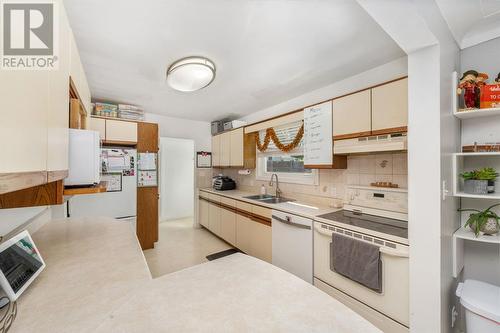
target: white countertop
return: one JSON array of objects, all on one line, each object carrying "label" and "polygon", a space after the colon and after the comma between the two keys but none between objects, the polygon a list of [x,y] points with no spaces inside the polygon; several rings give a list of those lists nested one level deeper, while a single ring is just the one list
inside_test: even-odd
[{"label": "white countertop", "polygon": [[131,223],[110,218],[73,218],[48,222],[32,236],[46,264],[46,268],[33,283],[18,299],[18,314],[9,332],[91,332],[106,319],[111,311],[125,302],[134,293],[135,289],[151,281],[151,276]]},{"label": "white countertop", "polygon": [[239,253],[183,270],[158,278],[114,312],[99,328],[97,332],[268,332],[357,332],[381,332],[371,324],[338,301],[302,280],[264,261]]},{"label": "white countertop", "polygon": [[208,331],[229,332],[251,331],[274,332],[381,332],[370,323],[325,293],[294,276],[266,262],[241,254],[234,255],[196,266],[151,280],[142,252],[130,223],[107,218],[84,218],[49,222],[33,235],[40,252],[47,264],[46,268],[18,301],[18,313],[10,332],[204,332]]},{"label": "white countertop", "polygon": [[335,208],[313,204],[307,203],[302,203],[299,201],[295,201],[283,203],[273,204],[266,203],[255,200],[244,198],[247,196],[256,195],[256,193],[248,192],[237,190],[230,190],[220,191],[210,188],[200,188],[199,191],[202,191],[215,194],[226,197],[242,201],[255,205],[261,206],[272,209],[313,219],[317,216],[340,210],[342,208]]}]

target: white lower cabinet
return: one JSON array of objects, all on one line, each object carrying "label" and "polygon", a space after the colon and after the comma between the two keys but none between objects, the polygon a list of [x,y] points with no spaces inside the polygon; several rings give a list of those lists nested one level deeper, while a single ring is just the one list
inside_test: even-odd
[{"label": "white lower cabinet", "polygon": [[[205,191],[201,196],[211,201],[209,202],[200,198],[198,203],[199,223],[216,235],[223,239],[230,244],[247,254],[268,262],[272,262],[272,227],[258,221],[261,219],[251,217],[253,213],[266,218],[270,217],[270,209],[223,197],[211,193],[206,195]],[[238,210],[247,212],[248,213],[238,212]],[[221,207],[219,203],[221,204],[227,207]]]},{"label": "white lower cabinet", "polygon": [[267,262],[272,263],[272,232],[271,227],[261,223],[251,221],[250,234],[250,250],[249,254]]},{"label": "white lower cabinet", "polygon": [[208,229],[219,237],[221,234],[221,209],[219,206],[210,203],[209,206],[209,218]]},{"label": "white lower cabinet", "polygon": [[200,199],[198,205],[198,210],[199,223],[206,228],[210,227],[209,226],[209,204],[207,201]]},{"label": "white lower cabinet", "polygon": [[221,233],[220,237],[229,243],[234,246],[236,245],[236,216],[237,214],[233,211],[222,208],[221,211]]},{"label": "white lower cabinet", "polygon": [[254,223],[250,218],[238,214],[236,218],[236,247],[245,253],[250,254],[251,250],[251,224]]}]

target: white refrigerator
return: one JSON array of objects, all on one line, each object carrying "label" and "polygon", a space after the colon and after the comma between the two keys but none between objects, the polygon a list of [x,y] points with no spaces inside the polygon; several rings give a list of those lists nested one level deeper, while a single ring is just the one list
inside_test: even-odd
[{"label": "white refrigerator", "polygon": [[107,192],[103,193],[73,196],[69,201],[68,213],[72,217],[97,216],[103,216],[121,219],[132,219],[136,217],[137,179],[137,151],[134,149],[119,147],[113,148],[101,148],[101,181],[107,181]]}]

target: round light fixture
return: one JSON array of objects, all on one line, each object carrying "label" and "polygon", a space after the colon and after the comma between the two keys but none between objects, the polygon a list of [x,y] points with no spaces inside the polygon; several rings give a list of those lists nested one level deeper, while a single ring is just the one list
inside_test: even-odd
[{"label": "round light fixture", "polygon": [[214,80],[216,71],[214,63],[208,59],[203,57],[196,57],[187,57],[179,60],[170,65],[167,71],[167,82],[173,89],[184,92],[190,92],[199,90],[209,85]]}]

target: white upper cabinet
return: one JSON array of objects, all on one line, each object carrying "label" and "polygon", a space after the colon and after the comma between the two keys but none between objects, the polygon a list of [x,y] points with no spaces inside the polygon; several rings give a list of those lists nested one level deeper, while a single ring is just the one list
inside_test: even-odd
[{"label": "white upper cabinet", "polygon": [[43,184],[44,182],[59,180],[68,168],[69,130],[69,97],[70,75],[75,75],[75,84],[82,99],[82,104],[90,109],[90,94],[71,29],[61,0],[57,0],[59,10],[55,13],[58,17],[58,41],[57,68],[45,70],[1,70],[0,77],[0,108],[2,112],[2,119],[0,123],[0,151],[0,176],[15,185],[6,185],[0,189],[2,193]]},{"label": "white upper cabinet", "polygon": [[406,78],[401,80],[395,81],[372,89],[372,131],[391,130],[396,130],[407,126],[408,122],[408,79]]},{"label": "white upper cabinet", "polygon": [[106,135],[106,120],[101,118],[92,118],[91,122],[90,123],[89,129],[92,130],[99,132],[100,138],[101,140],[105,140],[106,138],[105,133]]},{"label": "white upper cabinet", "polygon": [[212,165],[213,167],[217,167],[221,165],[220,160],[221,154],[220,147],[221,143],[220,140],[221,136],[219,135],[217,135],[212,137]]},{"label": "white upper cabinet", "polygon": [[2,70],[0,77],[0,108],[1,112],[0,131],[0,173],[15,173],[41,171],[47,171],[47,143],[48,139],[47,124],[49,101],[49,71]]},{"label": "white upper cabinet", "polygon": [[230,166],[231,158],[231,132],[226,132],[221,134],[220,135],[220,165],[225,167]]},{"label": "white upper cabinet", "polygon": [[230,166],[244,166],[244,128],[239,128],[230,132]]},{"label": "white upper cabinet", "polygon": [[333,100],[333,137],[340,136],[352,135],[353,137],[359,134],[369,135],[371,130],[371,113],[370,90],[366,90]]},{"label": "white upper cabinet", "polygon": [[[106,128],[105,133],[106,137],[105,140],[108,141],[120,142],[131,143],[137,143],[137,123],[133,122],[126,121],[112,120],[106,119]],[[92,119],[92,123],[93,121],[96,119]]]},{"label": "white upper cabinet", "polygon": [[70,60],[70,38],[71,32],[65,11],[61,2],[59,5],[59,41],[58,70],[48,71],[49,77],[49,96],[48,119],[47,123],[48,129],[47,171],[59,171],[68,169],[68,165],[69,133],[68,129],[69,117],[69,82]]}]

